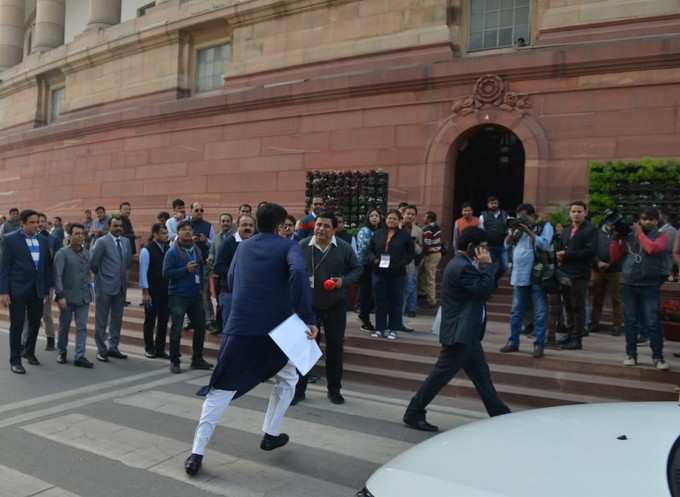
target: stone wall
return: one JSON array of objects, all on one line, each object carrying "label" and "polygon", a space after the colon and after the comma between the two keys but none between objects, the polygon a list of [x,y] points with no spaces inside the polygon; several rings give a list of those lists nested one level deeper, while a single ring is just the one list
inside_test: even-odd
[{"label": "stone wall", "polygon": [[548,4],[540,22],[539,29],[559,28],[626,19],[660,16],[680,13],[680,0],[548,0],[540,3]]}]

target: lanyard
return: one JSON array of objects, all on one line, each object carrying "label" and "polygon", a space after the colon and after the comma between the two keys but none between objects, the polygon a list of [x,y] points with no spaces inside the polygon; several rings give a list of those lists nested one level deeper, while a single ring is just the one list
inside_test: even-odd
[{"label": "lanyard", "polygon": [[385,243],[384,252],[387,253],[389,245],[396,232],[396,229],[395,231],[387,230],[386,242]]},{"label": "lanyard", "polygon": [[316,246],[312,246],[312,277],[315,278],[315,274],[318,269],[328,254],[332,249],[332,242],[327,248],[327,249],[323,254],[323,255],[319,261],[315,266],[314,257]]}]

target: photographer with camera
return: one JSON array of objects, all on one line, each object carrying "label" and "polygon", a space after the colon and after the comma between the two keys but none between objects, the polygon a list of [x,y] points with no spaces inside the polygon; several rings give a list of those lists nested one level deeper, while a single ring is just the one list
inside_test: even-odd
[{"label": "photographer with camera", "polygon": [[569,215],[571,223],[565,227],[561,237],[562,250],[557,251],[556,255],[558,263],[561,269],[571,280],[571,286],[563,294],[568,325],[568,334],[566,338],[558,343],[561,349],[570,350],[582,349],[582,338],[585,334],[586,308],[589,282],[591,275],[592,260],[595,255],[595,242],[596,230],[586,218],[587,212],[586,204],[581,201],[575,201],[570,204]]},{"label": "photographer with camera", "polygon": [[604,214],[604,221],[596,236],[596,255],[593,263],[592,280],[592,295],[591,320],[590,331],[594,333],[600,331],[600,321],[605,298],[609,291],[613,313],[613,327],[612,336],[620,336],[622,332],[623,317],[620,296],[620,276],[622,268],[621,261],[613,262],[610,255],[610,249],[611,241],[618,237],[626,237],[631,230],[620,213],[608,209]]},{"label": "photographer with camera", "polygon": [[505,247],[510,252],[511,282],[513,289],[510,334],[508,342],[499,350],[504,353],[519,352],[520,334],[524,317],[530,300],[532,309],[535,341],[532,354],[534,358],[541,358],[544,354],[548,313],[548,299],[547,292],[542,283],[543,270],[547,262],[542,255],[552,255],[553,226],[548,222],[539,223],[534,208],[531,204],[525,203],[517,207],[517,218],[508,219],[508,233],[504,243]]},{"label": "photographer with camera", "polygon": [[624,306],[624,327],[626,339],[626,351],[627,357],[624,361],[624,366],[637,366],[637,344],[638,325],[642,334],[648,336],[654,365],[657,370],[668,370],[669,366],[663,359],[663,338],[659,324],[660,308],[660,288],[664,281],[667,262],[668,235],[659,229],[660,213],[656,207],[647,207],[641,211],[638,222],[634,224],[632,232],[627,235],[618,235],[611,245],[611,256],[613,261],[623,260],[621,279],[621,296]]}]

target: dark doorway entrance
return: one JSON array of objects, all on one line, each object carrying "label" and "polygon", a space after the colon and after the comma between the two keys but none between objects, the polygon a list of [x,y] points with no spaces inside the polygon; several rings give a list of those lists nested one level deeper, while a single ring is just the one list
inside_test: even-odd
[{"label": "dark doorway entrance", "polygon": [[457,150],[454,174],[454,196],[453,200],[454,220],[460,216],[461,206],[464,202],[470,202],[477,216],[485,209],[488,196],[494,195],[499,198],[502,210],[513,211],[523,200],[525,154],[521,140],[509,129],[495,125],[482,125],[471,130],[456,143]]}]

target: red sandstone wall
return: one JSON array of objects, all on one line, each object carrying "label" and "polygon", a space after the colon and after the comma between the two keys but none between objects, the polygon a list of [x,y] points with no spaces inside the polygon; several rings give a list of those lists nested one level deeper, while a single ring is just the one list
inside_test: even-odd
[{"label": "red sandstone wall", "polygon": [[[234,212],[240,202],[277,201],[299,216],[303,208],[305,172],[314,169],[361,169],[382,168],[390,174],[390,200],[394,203],[405,200],[443,214],[443,222],[449,224],[454,164],[445,159],[448,149],[469,122],[490,122],[507,126],[522,138],[528,151],[525,198],[541,206],[586,196],[586,166],[589,160],[633,159],[645,156],[680,156],[680,84],[672,81],[675,69],[649,73],[510,82],[510,90],[530,93],[531,107],[525,116],[496,109],[480,111],[472,117],[450,119],[452,102],[473,92],[471,84],[370,96],[350,97],[202,116],[193,111],[203,104],[200,98],[168,103],[180,109],[174,116],[149,125],[116,126],[114,122],[138,111],[96,117],[93,125],[109,119],[111,129],[89,134],[86,122],[68,138],[47,138],[30,146],[0,146],[0,209],[34,207],[69,219],[80,218],[83,208],[101,204],[114,211],[124,199],[133,204],[133,220],[138,230],[144,232],[160,209],[168,209],[174,197],[203,201],[211,221],[223,210]],[[164,105],[155,104],[154,112],[160,113]]]}]

